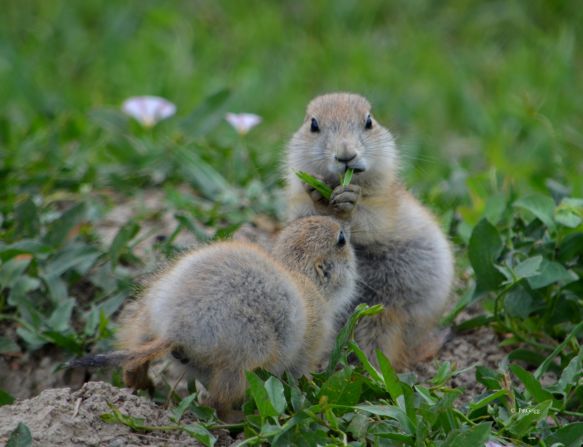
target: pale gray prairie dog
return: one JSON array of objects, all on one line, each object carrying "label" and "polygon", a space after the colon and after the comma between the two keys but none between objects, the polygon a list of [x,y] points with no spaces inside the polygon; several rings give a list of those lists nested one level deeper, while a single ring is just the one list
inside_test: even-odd
[{"label": "pale gray prairie dog", "polygon": [[[352,234],[351,240],[356,252],[360,281],[355,303],[383,304],[385,309],[382,314],[362,320],[357,330],[357,340],[372,361],[376,362],[375,350],[380,349],[387,355],[397,369],[405,369],[421,358],[438,348],[433,330],[437,321],[442,314],[452,286],[453,274],[453,259],[449,243],[431,213],[410,194],[400,182],[398,176],[398,155],[393,136],[372,117],[370,103],[363,96],[347,93],[337,93],[319,96],[310,102],[303,125],[293,136],[287,147],[286,162],[288,219],[311,215],[332,215],[348,223]],[[324,199],[321,194],[303,184],[295,175],[295,171],[305,171],[320,178],[334,189],[329,201]],[[348,187],[339,186],[340,178],[348,168],[355,169],[352,181]]]},{"label": "pale gray prairie dog", "polygon": [[159,274],[136,302],[125,312],[118,335],[120,351],[109,356],[118,356],[117,363],[124,364],[124,377],[128,385],[137,388],[149,387],[148,361],[170,352],[188,368],[194,377],[204,385],[208,394],[206,403],[216,408],[221,417],[228,420],[236,419],[234,407],[243,401],[246,387],[245,371],[263,368],[277,374],[289,371],[296,376],[304,375],[315,369],[331,346],[335,318],[345,310],[354,294],[356,270],[353,250],[340,223],[330,217],[308,217],[291,222],[280,234],[271,255],[255,244],[233,241],[216,243],[183,255],[169,268]]}]

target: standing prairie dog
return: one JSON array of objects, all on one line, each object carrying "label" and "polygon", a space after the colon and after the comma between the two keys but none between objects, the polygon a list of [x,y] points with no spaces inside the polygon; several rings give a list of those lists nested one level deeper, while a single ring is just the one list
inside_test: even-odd
[{"label": "standing prairie dog", "polygon": [[74,361],[70,366],[105,366],[113,364],[124,364],[124,379],[130,387],[144,388],[150,385],[147,374],[149,361],[169,353],[185,364],[194,377],[204,385],[208,393],[206,404],[216,408],[220,417],[227,420],[236,419],[234,407],[242,402],[246,388],[245,371],[263,368],[279,375],[286,370],[296,376],[305,375],[316,368],[330,348],[336,318],[349,304],[355,289],[356,267],[353,250],[340,223],[330,217],[308,217],[291,222],[278,236],[272,255],[254,244],[230,241],[213,244],[184,255],[168,269],[159,274],[139,299],[129,307],[122,318],[118,335],[121,351]]},{"label": "standing prairie dog", "polygon": [[[371,361],[376,362],[375,350],[380,348],[398,370],[412,366],[414,362],[438,349],[433,330],[442,314],[452,286],[453,276],[453,259],[449,243],[432,214],[409,193],[398,179],[398,156],[393,136],[372,117],[370,103],[360,95],[346,93],[337,93],[319,96],[310,102],[304,122],[288,144],[286,156],[288,219],[311,215],[332,215],[348,223],[351,231],[351,239],[356,254],[360,281],[355,303],[383,304],[385,309],[381,314],[362,321],[357,329],[356,339]],[[320,193],[302,183],[295,175],[295,171],[305,171],[321,179],[334,189],[329,200],[325,200]],[[355,171],[351,183],[348,187],[339,186],[340,178],[349,167]]]}]

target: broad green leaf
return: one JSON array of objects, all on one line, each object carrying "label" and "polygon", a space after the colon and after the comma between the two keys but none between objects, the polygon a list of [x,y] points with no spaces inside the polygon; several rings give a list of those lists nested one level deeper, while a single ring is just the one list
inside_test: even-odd
[{"label": "broad green leaf", "polygon": [[346,367],[331,375],[325,383],[321,387],[317,398],[321,398],[326,395],[330,404],[353,405],[358,402],[362,391],[362,382],[359,376],[353,375],[353,367]]},{"label": "broad green leaf", "polygon": [[583,256],[583,233],[574,233],[566,236],[561,242],[559,246],[558,260],[563,263],[571,261],[578,256]]},{"label": "broad green leaf", "polygon": [[39,235],[40,231],[40,219],[38,209],[37,207],[30,197],[17,205],[14,211],[14,223],[16,230],[16,235],[19,239],[28,238],[33,238]]},{"label": "broad green leaf", "polygon": [[497,390],[502,387],[501,383],[503,376],[495,371],[491,369],[487,368],[483,366],[477,366],[476,371],[476,380],[486,386],[490,390]]},{"label": "broad green leaf", "polygon": [[414,434],[414,427],[413,423],[409,419],[406,413],[402,409],[395,406],[383,405],[373,405],[363,404],[361,405],[356,405],[354,408],[374,415],[388,417],[396,420],[400,423],[402,430],[409,434]]},{"label": "broad green leaf", "polygon": [[213,434],[199,423],[194,422],[190,424],[182,426],[185,431],[192,437],[207,447],[212,447],[216,444],[217,439]]},{"label": "broad green leaf", "polygon": [[555,204],[551,197],[538,194],[521,198],[514,202],[513,206],[516,207],[527,210],[544,223],[548,228],[553,229],[555,225],[553,217],[554,214]]},{"label": "broad green leaf", "polygon": [[185,412],[191,405],[194,400],[198,394],[194,393],[187,396],[180,401],[179,405],[173,408],[169,411],[169,415],[171,420],[177,423],[181,420]]},{"label": "broad green leaf", "polygon": [[524,384],[526,390],[532,395],[536,402],[543,402],[547,400],[552,400],[553,398],[552,394],[542,388],[542,386],[537,379],[534,378],[532,374],[525,370],[518,365],[514,364],[510,365],[510,369],[515,376]]},{"label": "broad green leaf", "polygon": [[431,380],[431,383],[435,385],[442,385],[450,379],[453,375],[452,365],[450,361],[446,361],[441,363],[437,371],[434,376]]},{"label": "broad green leaf", "polygon": [[561,443],[562,447],[580,447],[583,443],[583,422],[577,422],[565,425],[544,438],[544,440],[547,446],[554,446],[558,443]]},{"label": "broad green leaf", "polygon": [[5,263],[0,266],[0,291],[5,288],[12,288],[16,282],[24,273],[32,261],[30,257],[24,258],[18,258],[12,259]]},{"label": "broad green leaf", "polygon": [[286,407],[286,400],[284,394],[284,387],[281,381],[275,377],[272,376],[267,379],[264,386],[272,406],[278,415],[283,413]]},{"label": "broad green leaf", "polygon": [[60,247],[64,242],[74,228],[86,219],[87,207],[84,202],[80,202],[66,211],[57,219],[50,224],[47,232],[43,239],[43,242],[54,247]]},{"label": "broad green leaf", "polygon": [[127,247],[128,243],[139,233],[140,227],[137,223],[133,222],[128,222],[119,229],[111,244],[109,251],[112,268],[116,266],[120,256]]},{"label": "broad green leaf", "polygon": [[366,437],[368,426],[369,428],[370,420],[366,415],[360,414],[354,414],[347,427],[346,430],[347,433],[351,433],[355,439],[362,440]]},{"label": "broad green leaf", "polygon": [[279,413],[273,406],[263,382],[254,372],[250,371],[245,373],[249,384],[249,389],[262,418],[273,416],[274,417],[279,415]]},{"label": "broad green leaf", "polygon": [[15,430],[11,434],[5,447],[27,447],[32,445],[32,436],[30,431],[28,427],[23,423],[19,422]]},{"label": "broad green leaf", "polygon": [[569,228],[577,228],[583,221],[583,199],[568,198],[564,198],[555,210],[554,219],[560,224]]},{"label": "broad green leaf", "polygon": [[518,437],[523,437],[535,428],[538,422],[546,418],[549,409],[552,405],[552,400],[548,400],[533,407],[520,408],[512,417],[510,423],[507,425],[506,430]]},{"label": "broad green leaf", "polygon": [[562,265],[556,262],[544,259],[541,265],[539,274],[531,277],[526,280],[533,289],[537,289],[559,282],[566,284],[577,280],[578,276],[573,272],[567,269]]},{"label": "broad green leaf", "polygon": [[33,291],[41,288],[41,282],[37,278],[31,277],[27,275],[23,275],[18,277],[12,286],[9,293],[8,302],[11,305],[19,307],[26,298],[29,293]]},{"label": "broad green leaf", "polygon": [[450,432],[445,441],[440,447],[456,447],[483,446],[489,439],[491,431],[491,422],[484,422],[469,428],[460,429]]},{"label": "broad green leaf", "polygon": [[505,193],[499,193],[487,197],[484,211],[484,215],[492,225],[496,225],[499,223],[506,208],[507,199]]},{"label": "broad green leaf", "polygon": [[528,258],[520,263],[514,267],[514,273],[518,279],[527,278],[534,276],[539,273],[539,268],[544,258],[540,255],[537,255],[532,257]]},{"label": "broad green leaf", "polygon": [[519,285],[519,286],[513,288],[504,298],[504,308],[507,314],[512,317],[526,318],[533,310],[533,299],[530,293],[523,287]]},{"label": "broad green leaf", "polygon": [[582,374],[583,362],[583,349],[579,349],[577,356],[573,357],[569,362],[562,372],[557,384],[560,391],[566,393],[572,386],[577,384],[578,378]]},{"label": "broad green leaf", "polygon": [[0,260],[6,261],[21,254],[31,254],[40,257],[44,257],[50,253],[52,249],[49,245],[44,244],[39,241],[31,239],[25,239],[9,244],[0,243]]},{"label": "broad green leaf", "polygon": [[495,268],[495,263],[502,250],[503,246],[502,241],[495,227],[490,224],[487,220],[482,219],[475,227],[470,238],[468,253],[470,261],[476,275],[477,283],[475,295],[478,295],[486,291],[495,290],[504,278],[500,272]]},{"label": "broad green leaf", "polygon": [[72,244],[48,260],[45,268],[44,269],[44,275],[47,277],[57,277],[69,270],[73,268],[83,274],[91,267],[100,255],[100,252],[95,248],[91,246],[78,243],[80,244]]},{"label": "broad green leaf", "polygon": [[9,394],[9,393],[2,389],[0,389],[0,406],[13,404],[12,403],[15,401],[14,397]]},{"label": "broad green leaf", "polygon": [[61,301],[52,313],[50,317],[46,322],[47,326],[57,332],[63,332],[67,331],[70,327],[70,322],[72,313],[74,308],[75,308],[76,302],[73,298],[68,298]]}]

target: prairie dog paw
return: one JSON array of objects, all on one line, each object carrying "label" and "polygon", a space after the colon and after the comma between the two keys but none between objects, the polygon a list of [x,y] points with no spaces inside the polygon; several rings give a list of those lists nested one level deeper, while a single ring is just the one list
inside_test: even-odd
[{"label": "prairie dog paw", "polygon": [[[313,202],[317,204],[322,204],[326,201],[320,192],[312,186],[308,184],[304,183],[302,183],[302,185],[304,189],[310,197]],[[318,176],[313,176],[319,180],[323,180],[322,178]]]},{"label": "prairie dog paw", "polygon": [[339,185],[334,189],[330,198],[330,205],[340,214],[349,214],[353,212],[361,196],[361,187],[357,185],[351,184],[352,185],[345,186]]}]

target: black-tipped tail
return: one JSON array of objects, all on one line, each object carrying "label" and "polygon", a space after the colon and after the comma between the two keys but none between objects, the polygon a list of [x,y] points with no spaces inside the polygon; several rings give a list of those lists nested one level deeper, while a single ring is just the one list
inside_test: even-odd
[{"label": "black-tipped tail", "polygon": [[110,353],[90,355],[69,361],[65,366],[67,368],[77,368],[81,367],[92,368],[102,368],[115,366],[119,366],[127,362],[131,357],[130,353],[126,351],[115,351]]}]

